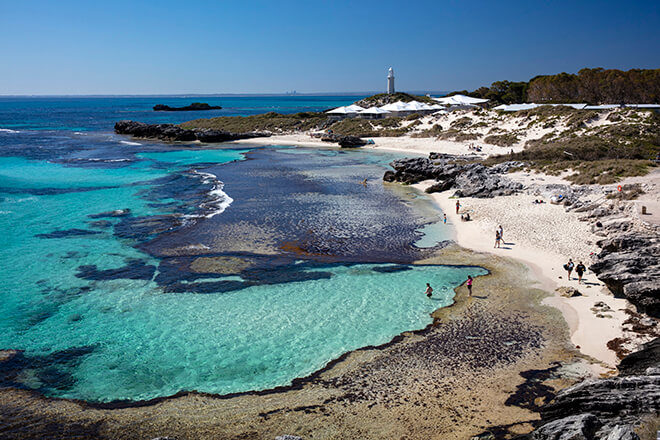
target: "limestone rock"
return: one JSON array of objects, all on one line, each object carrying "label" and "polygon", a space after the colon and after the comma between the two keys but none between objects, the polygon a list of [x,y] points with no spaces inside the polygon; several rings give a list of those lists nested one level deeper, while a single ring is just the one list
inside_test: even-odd
[{"label": "limestone rock", "polygon": [[572,287],[564,286],[560,287],[555,290],[563,297],[572,297],[581,296],[582,294],[576,289]]},{"label": "limestone rock", "polygon": [[628,425],[616,425],[610,432],[606,439],[607,440],[639,440],[639,436],[633,430],[632,426]]},{"label": "limestone rock", "polygon": [[532,436],[532,440],[590,440],[594,439],[594,435],[601,425],[597,417],[589,413],[565,417],[546,424],[537,429]]},{"label": "limestone rock", "polygon": [[384,181],[395,181],[412,184],[431,179],[440,182],[430,188],[428,192],[443,191],[451,188],[456,189],[455,196],[462,197],[493,197],[499,195],[508,195],[516,193],[523,188],[522,184],[514,182],[501,174],[507,168],[506,164],[502,164],[498,167],[489,168],[477,163],[469,163],[464,160],[455,158],[451,160],[437,154],[431,154],[429,158],[410,158],[393,161],[390,165],[394,168],[394,172],[385,172]]},{"label": "limestone rock", "polygon": [[621,361],[617,367],[621,376],[625,376],[647,374],[646,371],[650,368],[660,368],[660,338],[657,338],[641,346],[641,349],[628,355],[623,359]]},{"label": "limestone rock", "polygon": [[233,133],[224,131],[207,129],[195,129],[187,130],[172,124],[147,124],[134,121],[124,120],[116,123],[114,127],[116,133],[121,134],[125,134],[140,138],[152,138],[167,141],[182,141],[187,142],[197,140],[203,142],[224,142],[234,140],[258,137],[267,137],[271,134],[258,132],[238,133]]},{"label": "limestone rock", "polygon": [[597,261],[592,264],[589,269],[617,295],[624,297],[637,306],[638,310],[655,317],[660,317],[660,240],[656,235],[633,233],[629,232],[599,241],[598,245],[603,249],[597,256]]}]

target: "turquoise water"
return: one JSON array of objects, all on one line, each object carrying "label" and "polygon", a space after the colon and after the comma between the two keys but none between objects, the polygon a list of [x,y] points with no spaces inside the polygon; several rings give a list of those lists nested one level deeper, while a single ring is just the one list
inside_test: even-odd
[{"label": "turquoise water", "polygon": [[[431,247],[449,235],[445,229],[427,221],[436,214],[415,215],[415,200],[404,190],[379,183],[388,162],[401,156],[364,151],[320,150],[274,147],[272,155],[255,147],[202,150],[129,139],[110,134],[108,122],[120,114],[146,111],[147,99],[107,100],[0,101],[0,127],[25,127],[25,131],[0,131],[0,311],[0,348],[24,351],[15,363],[0,363],[1,384],[37,390],[45,395],[94,401],[143,400],[190,390],[221,394],[272,388],[310,374],[349,350],[385,343],[403,331],[423,328],[432,321],[429,313],[452,302],[454,288],[471,276],[485,274],[483,268],[409,265],[418,248]],[[288,255],[250,254],[244,246],[232,253],[222,247],[235,244],[232,232],[222,235],[224,227],[241,237],[253,235],[266,242],[296,238],[327,255],[352,255],[353,260],[305,258]],[[255,268],[226,275],[188,272],[195,255],[177,256],[173,239],[185,246],[204,242],[212,246],[209,256],[257,262]],[[252,101],[236,104],[259,109],[275,101],[265,100],[259,106]],[[423,295],[427,281],[436,289],[432,300]],[[306,110],[307,101],[290,110]],[[74,127],[85,132],[84,136],[69,132]],[[312,100],[312,105],[327,105],[325,100]],[[369,175],[368,187],[357,184]],[[373,263],[396,260],[399,265]]]},{"label": "turquoise water", "polygon": [[[228,393],[275,387],[311,373],[345,352],[368,345],[384,343],[403,331],[422,328],[431,322],[430,312],[453,301],[452,287],[464,281],[467,274],[477,275],[484,273],[483,269],[425,266],[394,273],[380,273],[372,270],[374,265],[312,269],[328,272],[332,278],[270,286],[257,286],[222,295],[164,295],[150,282],[102,282],[95,290],[64,305],[50,318],[20,333],[12,332],[10,340],[14,346],[30,346],[28,353],[38,355],[72,347],[93,346],[94,350],[67,372],[75,378],[75,384],[69,389],[55,390],[54,395],[97,401],[125,399],[137,400],[170,395],[182,390],[196,390],[214,393]],[[423,293],[426,281],[435,286],[435,296],[431,301]],[[1,342],[7,344],[7,328]],[[34,389],[42,386],[35,378]]]}]

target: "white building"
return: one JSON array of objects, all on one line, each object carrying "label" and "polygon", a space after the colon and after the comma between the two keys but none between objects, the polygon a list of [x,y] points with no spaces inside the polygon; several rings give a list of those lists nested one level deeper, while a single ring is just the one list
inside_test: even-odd
[{"label": "white building", "polygon": [[395,94],[394,77],[393,70],[390,66],[387,78],[387,93],[390,94]]}]

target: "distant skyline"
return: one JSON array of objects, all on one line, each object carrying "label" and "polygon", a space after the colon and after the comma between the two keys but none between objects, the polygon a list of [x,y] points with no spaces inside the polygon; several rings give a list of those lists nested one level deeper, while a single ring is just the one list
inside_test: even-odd
[{"label": "distant skyline", "polygon": [[20,2],[3,1],[0,5],[0,95],[78,95],[242,94],[323,93],[386,91],[388,67],[394,67],[397,91],[429,91],[472,90],[499,80],[524,81],[541,74],[574,73],[587,66],[628,70],[632,68],[660,68],[660,2],[654,1],[459,1],[346,1],[318,2],[302,1],[182,2],[171,0],[132,2],[122,0],[107,2],[24,0]]}]

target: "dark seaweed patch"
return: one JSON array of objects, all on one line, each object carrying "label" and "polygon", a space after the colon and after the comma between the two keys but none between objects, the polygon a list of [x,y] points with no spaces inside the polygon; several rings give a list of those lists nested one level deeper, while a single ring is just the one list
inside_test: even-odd
[{"label": "dark seaweed patch", "polygon": [[409,266],[403,265],[389,265],[385,266],[377,266],[373,268],[373,271],[381,273],[392,273],[406,271],[411,270],[413,269]]},{"label": "dark seaweed patch", "polygon": [[[70,371],[79,364],[83,357],[93,352],[97,348],[93,346],[82,346],[58,351],[45,355],[27,355],[22,351],[16,351],[3,362],[0,362],[0,386],[28,389],[36,389],[21,382],[21,377],[37,377],[39,384],[36,390],[45,393],[54,390],[67,390],[75,385],[75,378]],[[22,374],[28,369],[32,374]]]},{"label": "dark seaweed patch", "polygon": [[103,232],[82,229],[72,228],[74,229],[62,230],[56,230],[50,233],[36,234],[35,237],[46,239],[76,237],[92,235],[100,234]]},{"label": "dark seaweed patch", "polygon": [[156,269],[156,267],[152,265],[147,265],[143,260],[131,259],[126,266],[114,269],[102,270],[98,270],[97,265],[85,265],[79,266],[76,277],[89,280],[102,280],[125,279],[135,279],[148,280],[152,279]]}]

